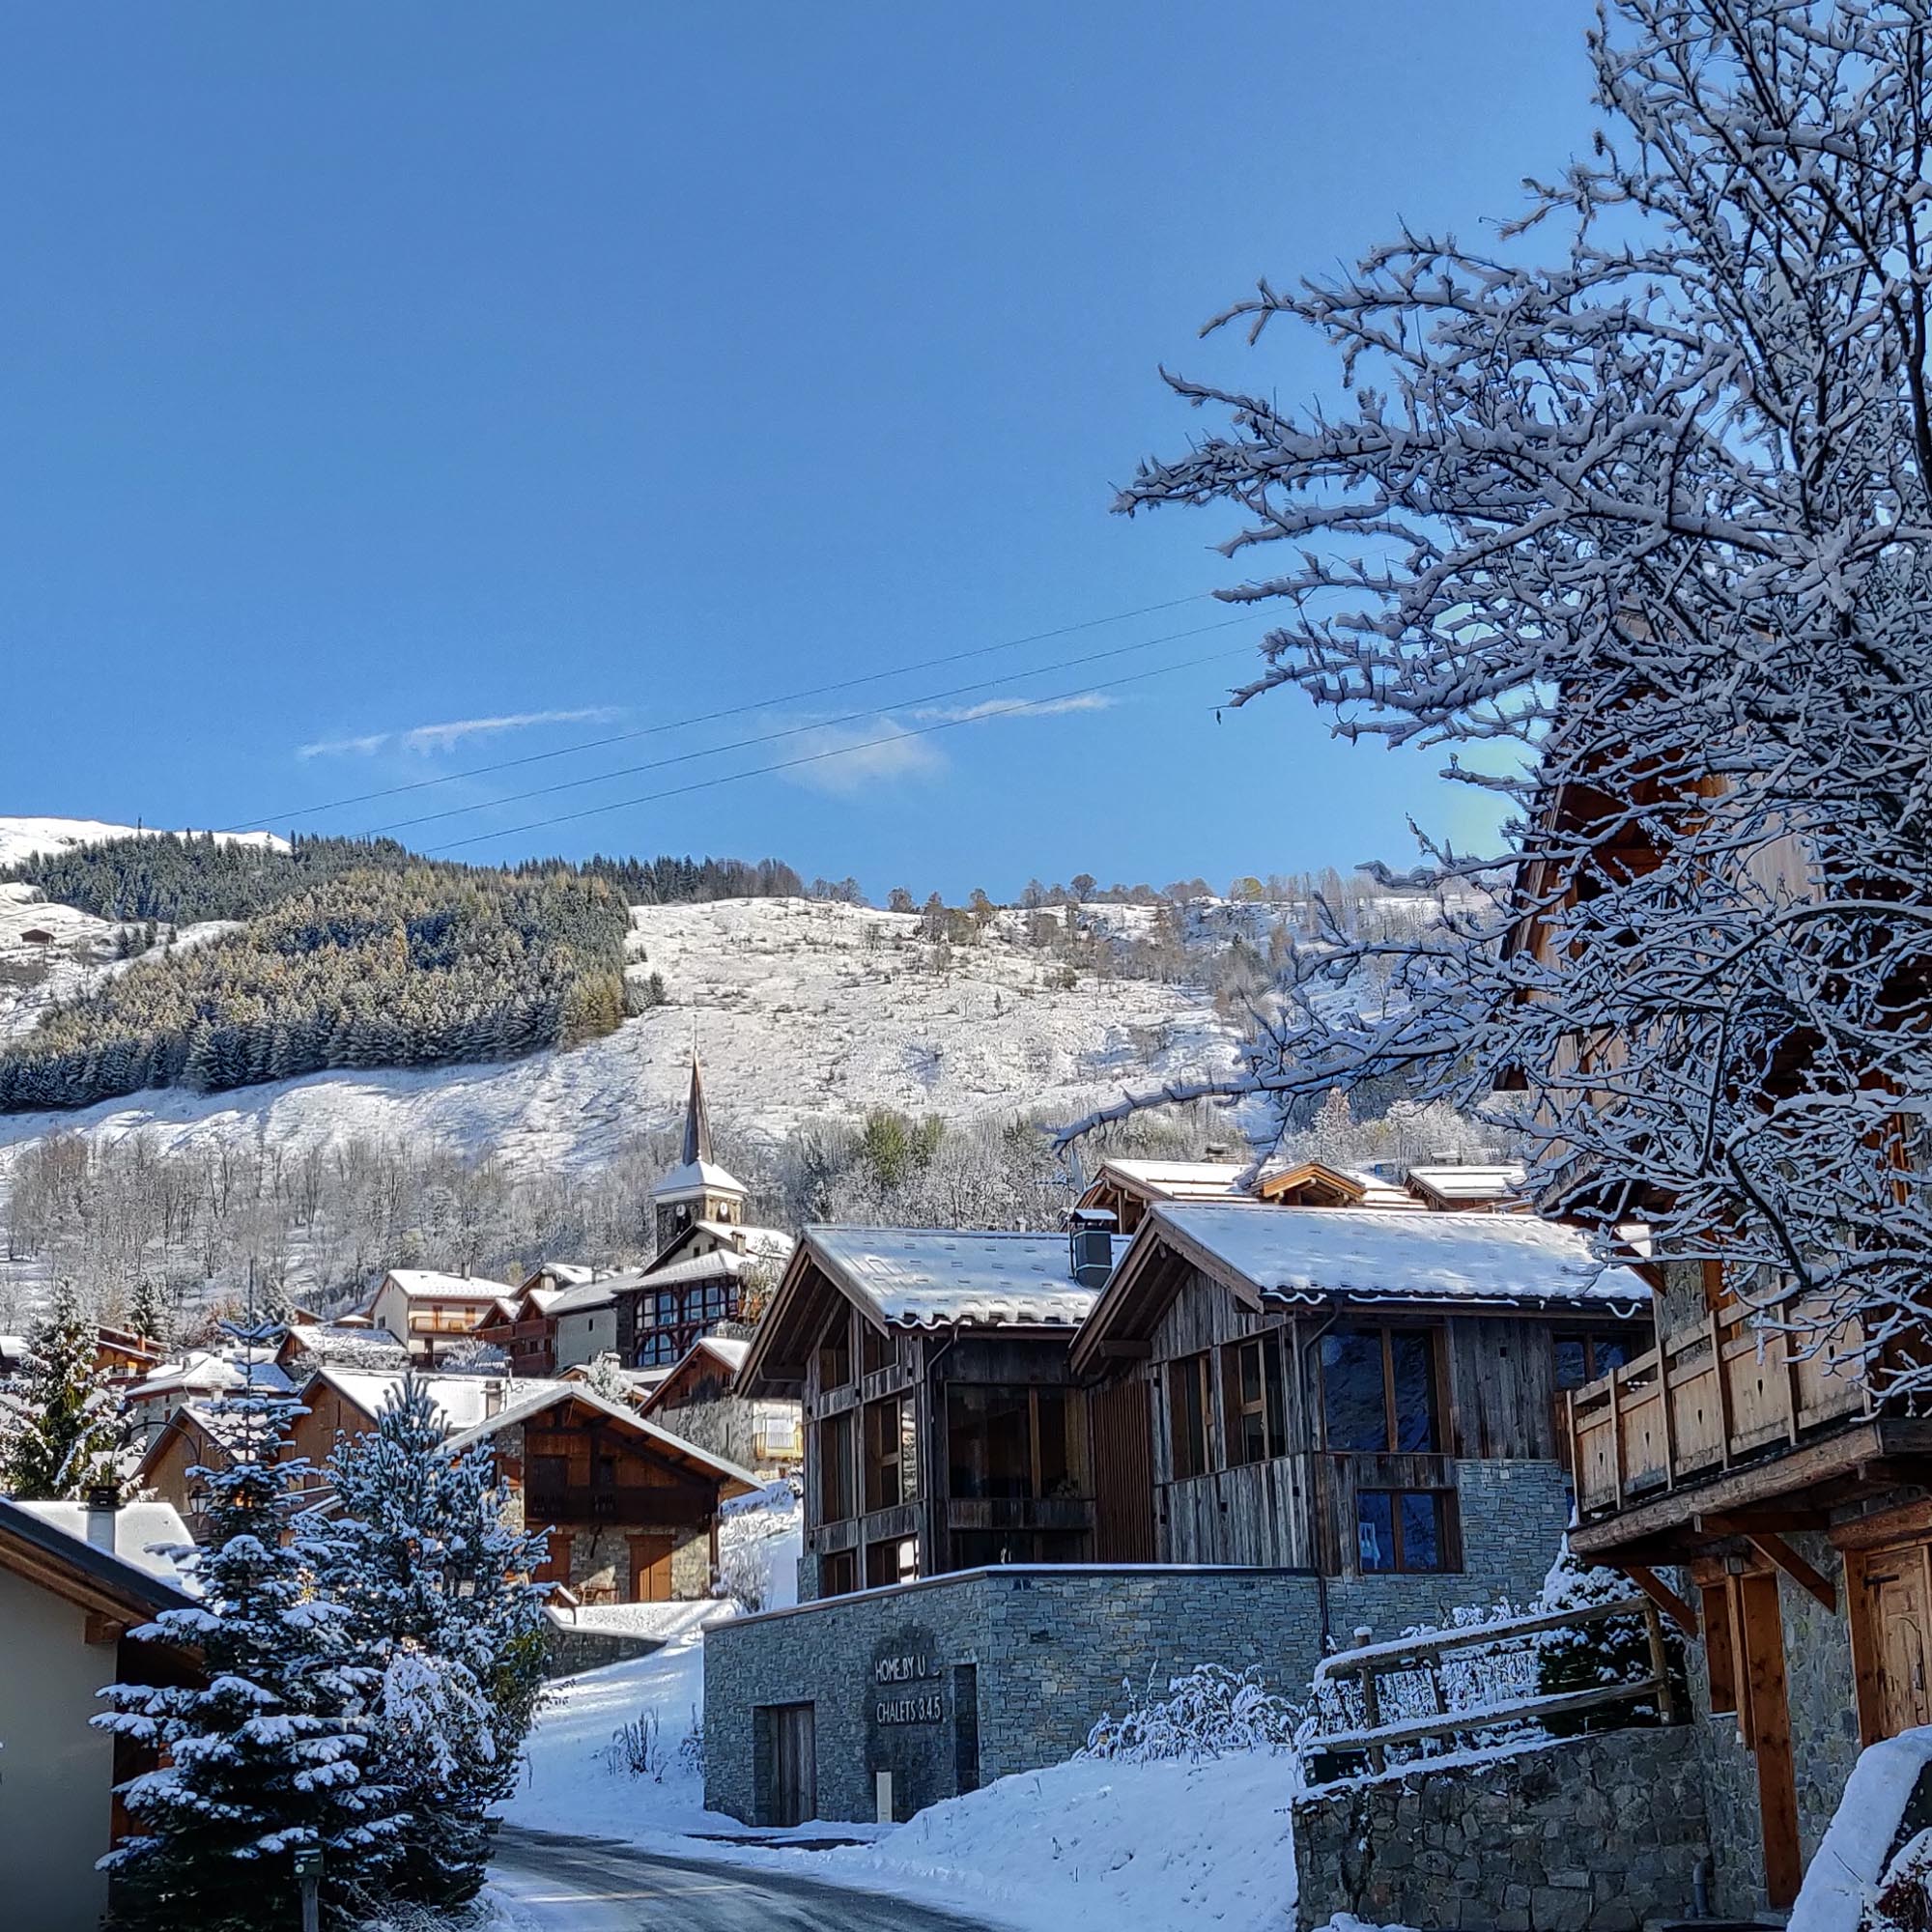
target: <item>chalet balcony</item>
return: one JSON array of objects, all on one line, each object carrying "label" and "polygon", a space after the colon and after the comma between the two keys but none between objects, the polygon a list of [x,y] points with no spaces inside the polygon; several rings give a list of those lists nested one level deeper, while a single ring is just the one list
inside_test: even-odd
[{"label": "chalet balcony", "polygon": [[1796,1298],[1760,1312],[1732,1303],[1570,1395],[1568,1432],[1578,1525],[1571,1540],[1580,1554],[1605,1554],[1649,1540],[1723,1534],[1728,1513],[1773,1497],[1806,1505],[1858,1491],[1888,1458],[1932,1452],[1932,1423],[1891,1411],[1874,1392],[1862,1357],[1864,1331],[1852,1318],[1822,1333],[1822,1314]]}]

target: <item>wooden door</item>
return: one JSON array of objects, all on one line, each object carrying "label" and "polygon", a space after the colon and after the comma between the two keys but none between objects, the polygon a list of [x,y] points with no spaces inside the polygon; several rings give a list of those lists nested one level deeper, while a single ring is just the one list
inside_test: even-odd
[{"label": "wooden door", "polygon": [[1153,1481],[1150,1385],[1142,1376],[1129,1374],[1112,1385],[1092,1392],[1087,1405],[1092,1430],[1092,1457],[1095,1493],[1095,1562],[1149,1564],[1156,1560],[1152,1508]]},{"label": "wooden door", "polygon": [[1768,1903],[1776,1910],[1790,1906],[1797,1897],[1802,1870],[1777,1578],[1775,1575],[1752,1575],[1738,1578],[1745,1672],[1742,1693],[1749,1699],[1749,1734],[1755,1756],[1763,1837]]},{"label": "wooden door", "polygon": [[816,1815],[815,1781],[815,1707],[810,1703],[777,1707],[771,1712],[772,1763],[772,1824],[782,1828],[807,1823]]},{"label": "wooden door", "polygon": [[1921,1545],[1871,1554],[1864,1563],[1865,1613],[1875,1672],[1874,1696],[1877,1736],[1888,1739],[1909,1728],[1932,1723],[1932,1692],[1928,1692],[1927,1631],[1932,1619],[1932,1588],[1928,1588],[1925,1547]]},{"label": "wooden door", "polygon": [[668,1535],[635,1535],[630,1538],[630,1601],[638,1603],[658,1603],[672,1601],[672,1562],[673,1539]]},{"label": "wooden door", "polygon": [[548,1531],[546,1558],[534,1573],[533,1581],[568,1585],[571,1570],[572,1533],[552,1526]]}]

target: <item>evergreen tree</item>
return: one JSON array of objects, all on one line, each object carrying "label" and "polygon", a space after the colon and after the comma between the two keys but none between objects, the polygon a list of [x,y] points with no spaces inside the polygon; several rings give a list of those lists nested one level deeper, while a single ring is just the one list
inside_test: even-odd
[{"label": "evergreen tree", "polygon": [[[193,1686],[114,1685],[107,1693],[115,1708],[94,1723],[157,1750],[163,1767],[122,1787],[136,1828],[102,1862],[117,1881],[110,1923],[119,1932],[159,1932],[191,1924],[200,1932],[239,1932],[298,1922],[299,1900],[291,1861],[295,1850],[321,1847],[327,1859],[323,1901],[327,1923],[352,1923],[368,1893],[380,1890],[403,1826],[396,1792],[371,1776],[368,1704],[381,1687],[355,1658],[345,1611],[317,1583],[331,1567],[329,1547],[297,1520],[297,1492],[311,1472],[304,1462],[276,1460],[281,1429],[298,1408],[288,1398],[247,1388],[215,1405],[233,1462],[190,1472],[208,1491],[209,1540],[188,1557],[200,1597],[192,1608],[167,1611],[134,1634],[199,1649],[206,1678]],[[265,1345],[272,1330],[233,1328],[244,1345]]]},{"label": "evergreen tree", "polygon": [[134,1333],[161,1347],[166,1347],[171,1339],[171,1313],[159,1286],[151,1275],[144,1272],[137,1278],[128,1307],[128,1324]]},{"label": "evergreen tree", "polygon": [[510,1791],[540,1685],[542,1587],[527,1580],[542,1559],[543,1539],[506,1524],[492,1454],[484,1444],[453,1455],[445,1448],[446,1422],[425,1384],[412,1376],[390,1394],[372,1432],[339,1440],[328,1470],[341,1508],[326,1587],[349,1611],[363,1662],[384,1686],[374,1726],[384,1777],[406,1792],[411,1814],[391,1882],[397,1894],[438,1906],[472,1897],[482,1883],[494,1826],[488,1810]]},{"label": "evergreen tree", "polygon": [[70,1283],[58,1288],[51,1312],[30,1336],[31,1363],[17,1389],[23,1420],[8,1443],[5,1463],[6,1489],[22,1500],[72,1499],[92,1487],[116,1483],[115,1458],[120,1442],[118,1408],[106,1378],[96,1366],[97,1336],[94,1324],[85,1320]]}]

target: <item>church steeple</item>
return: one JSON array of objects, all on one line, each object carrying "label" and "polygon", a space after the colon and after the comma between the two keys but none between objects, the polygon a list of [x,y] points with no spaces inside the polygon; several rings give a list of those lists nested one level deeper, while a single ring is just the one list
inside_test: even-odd
[{"label": "church steeple", "polygon": [[684,1165],[714,1161],[713,1149],[699,1062],[694,1049],[682,1155]]}]

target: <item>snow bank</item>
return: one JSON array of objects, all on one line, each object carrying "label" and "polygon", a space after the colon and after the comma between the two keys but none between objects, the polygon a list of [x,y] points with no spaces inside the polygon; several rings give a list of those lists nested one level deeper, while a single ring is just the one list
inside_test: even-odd
[{"label": "snow bank", "polygon": [[1835,1815],[1807,1871],[1789,1921],[1788,1932],[1857,1932],[1869,1898],[1883,1873],[1888,1854],[1918,1779],[1932,1762],[1932,1727],[1913,1729],[1865,1748],[1855,1765]]},{"label": "snow bank", "polygon": [[1082,1760],[1003,1779],[980,1791],[936,1805],[871,1844],[796,1857],[822,1877],[961,1904],[1028,1932],[1120,1924],[1158,1932],[1214,1925],[1232,1932],[1275,1932],[1291,1919],[1295,1889],[1290,1815],[1293,1759],[1262,1752],[1204,1762],[1127,1765]]}]

